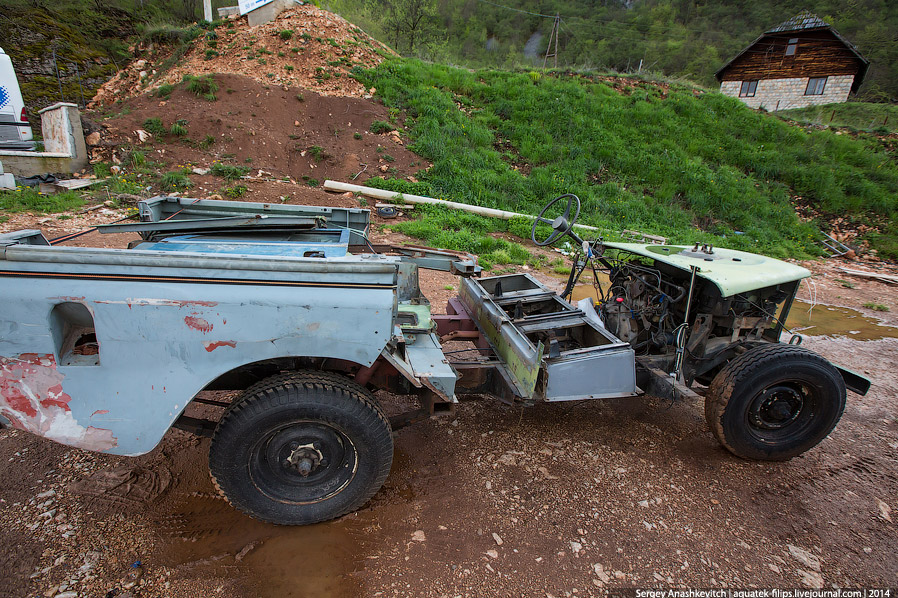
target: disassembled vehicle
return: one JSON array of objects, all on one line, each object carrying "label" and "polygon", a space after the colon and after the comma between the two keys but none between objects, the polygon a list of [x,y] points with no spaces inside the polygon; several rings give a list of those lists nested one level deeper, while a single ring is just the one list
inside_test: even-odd
[{"label": "disassembled vehicle", "polygon": [[[0,235],[0,272],[4,309],[0,317],[0,414],[15,426],[78,448],[135,456],[152,450],[172,426],[211,436],[210,467],[215,484],[235,507],[264,521],[302,525],[339,517],[360,507],[383,485],[392,464],[394,428],[431,414],[452,412],[460,395],[489,393],[505,401],[526,403],[641,396],[696,397],[692,383],[708,384],[705,413],[712,432],[735,455],[754,459],[785,460],[812,448],[830,433],[845,408],[846,387],[863,395],[870,382],[797,345],[778,343],[804,268],[748,253],[708,247],[585,242],[573,232],[580,201],[570,194],[551,201],[534,221],[532,237],[541,246],[569,236],[579,248],[565,292],[560,296],[526,273],[482,278],[474,256],[416,247],[375,247],[368,242],[368,210],[156,197],[139,203],[140,222],[101,226],[101,232],[132,232],[141,236],[129,249],[61,247],[34,230]],[[446,270],[461,276],[460,295],[449,302],[447,315],[434,315],[418,284],[418,268]],[[372,394],[376,390],[418,395],[419,409],[389,419]],[[607,273],[606,285],[595,284],[599,301],[568,302],[584,269]],[[449,361],[440,344],[458,341],[473,343],[466,359]],[[221,416],[210,420],[184,414],[191,403],[221,407]],[[241,391],[234,401],[220,401],[199,393],[214,390]],[[545,239],[536,238],[546,224],[552,231]]]}]

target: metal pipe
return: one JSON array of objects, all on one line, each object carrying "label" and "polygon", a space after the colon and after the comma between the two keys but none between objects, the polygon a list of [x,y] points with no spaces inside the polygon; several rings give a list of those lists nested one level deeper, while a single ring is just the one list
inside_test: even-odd
[{"label": "metal pipe", "polygon": [[696,274],[698,269],[697,266],[691,265],[691,274],[689,290],[685,312],[684,320],[677,337],[676,370],[676,378],[679,382],[683,382],[683,373],[684,353],[686,334],[688,327],[689,316]]},{"label": "metal pipe", "polygon": [[[532,215],[525,214],[472,205],[411,194],[407,194],[346,183],[326,179],[324,186],[325,191],[342,192],[352,192],[383,200],[390,200],[399,199],[412,204],[422,204],[439,205],[480,215],[508,220],[516,218],[534,219]],[[578,224],[574,224],[576,228],[598,232],[599,228]]]}]

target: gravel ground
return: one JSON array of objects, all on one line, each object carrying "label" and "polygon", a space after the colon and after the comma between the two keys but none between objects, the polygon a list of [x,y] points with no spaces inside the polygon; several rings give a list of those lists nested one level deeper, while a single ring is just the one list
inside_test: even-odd
[{"label": "gravel ground", "polygon": [[[870,375],[874,385],[867,397],[852,396],[836,432],[811,452],[785,463],[755,463],[736,459],[715,443],[703,420],[702,405],[645,398],[548,405],[522,409],[486,399],[462,402],[454,416],[429,420],[398,432],[393,470],[385,486],[364,509],[335,522],[301,529],[259,524],[236,512],[214,493],[206,470],[207,441],[173,430],[151,454],[136,458],[113,457],[70,449],[16,430],[0,430],[0,569],[5,574],[0,596],[177,596],[218,594],[236,596],[532,596],[580,596],[601,594],[613,587],[652,586],[895,586],[898,579],[892,509],[898,508],[896,389],[898,338],[864,341],[835,337],[809,337],[805,344],[838,363]],[[451,293],[452,276],[438,273],[421,278],[436,307]],[[382,395],[388,409],[399,409],[406,398]]]}]

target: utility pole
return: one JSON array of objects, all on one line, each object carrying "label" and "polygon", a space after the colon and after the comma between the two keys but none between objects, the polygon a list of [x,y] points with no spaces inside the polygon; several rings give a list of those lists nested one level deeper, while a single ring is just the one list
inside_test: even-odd
[{"label": "utility pole", "polygon": [[[554,68],[557,68],[558,44],[558,38],[560,30],[560,23],[561,19],[559,13],[557,13],[553,23],[553,27],[548,41],[546,54],[544,60],[544,68],[548,67],[547,66],[549,56],[553,58]],[[552,53],[552,40],[554,36],[554,53]]]}]

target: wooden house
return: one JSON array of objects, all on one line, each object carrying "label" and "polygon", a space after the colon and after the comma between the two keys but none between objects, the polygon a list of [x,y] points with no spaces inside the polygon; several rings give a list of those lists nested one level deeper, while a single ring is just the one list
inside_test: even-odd
[{"label": "wooden house", "polygon": [[858,91],[870,63],[855,47],[822,19],[809,13],[802,13],[765,32],[715,73],[717,80],[721,82],[721,92],[732,97],[737,97],[753,108],[761,107],[773,111],[846,101],[850,93]]}]

